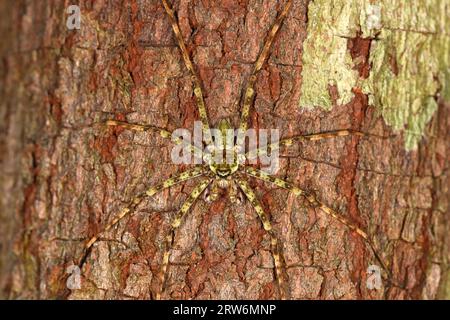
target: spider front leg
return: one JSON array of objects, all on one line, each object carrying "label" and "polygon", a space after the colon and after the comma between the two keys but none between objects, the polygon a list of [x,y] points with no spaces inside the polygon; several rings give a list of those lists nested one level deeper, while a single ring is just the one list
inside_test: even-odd
[{"label": "spider front leg", "polygon": [[304,135],[298,135],[288,138],[282,139],[278,142],[273,143],[264,148],[258,148],[250,151],[245,155],[247,159],[252,160],[259,156],[264,155],[271,151],[278,150],[282,146],[288,147],[293,145],[295,141],[300,141],[304,140],[309,141],[315,141],[337,137],[353,136],[357,136],[361,137],[366,136],[371,136],[385,139],[386,137],[350,129],[345,129],[341,130],[338,130],[319,133]]},{"label": "spider front leg", "polygon": [[161,137],[166,138],[170,138],[172,133],[166,130],[155,126],[149,125],[145,125],[129,123],[124,121],[112,120],[108,120],[104,123],[108,126],[116,126],[130,130],[144,132],[150,131],[157,132]]},{"label": "spider front leg", "polygon": [[203,181],[196,186],[190,195],[183,204],[181,208],[173,219],[171,223],[171,229],[169,233],[166,238],[165,250],[163,254],[163,259],[161,269],[158,277],[160,281],[160,286],[159,290],[156,295],[156,299],[159,301],[164,290],[165,282],[166,281],[169,262],[170,255],[170,251],[173,245],[174,235],[175,231],[181,224],[182,220],[184,216],[189,210],[194,203],[213,180],[209,179]]},{"label": "spider front leg", "polygon": [[130,205],[121,210],[118,216],[113,219],[104,229],[91,238],[85,245],[85,252],[79,263],[80,268],[83,265],[92,247],[98,240],[101,234],[109,230],[120,221],[124,218],[132,213],[137,207],[146,197],[150,197],[163,190],[184,181],[186,181],[203,175],[203,167],[197,167],[193,169],[187,170],[176,176],[168,179],[161,183],[155,186],[149,188],[144,192],[135,197],[131,202]]},{"label": "spider front leg", "polygon": [[208,145],[212,144],[212,139],[209,126],[209,122],[205,105],[200,81],[198,76],[195,70],[188,51],[184,42],[177,19],[173,10],[170,6],[166,0],[162,0],[163,5],[168,16],[179,47],[186,67],[191,74],[191,78],[194,84],[194,96],[195,94],[199,114],[202,124],[204,139],[206,144]]},{"label": "spider front leg", "polygon": [[280,296],[282,300],[286,299],[285,288],[284,280],[282,270],[282,257],[278,245],[278,241],[273,231],[271,223],[268,218],[264,210],[256,196],[254,192],[245,180],[241,179],[237,179],[236,182],[247,198],[257,213],[263,225],[264,229],[269,235],[271,239],[271,251],[274,262],[276,274],[276,278],[278,285]]},{"label": "spider front leg", "polygon": [[274,184],[279,187],[292,191],[295,195],[299,196],[301,195],[305,197],[309,203],[318,208],[324,212],[328,215],[337,220],[343,224],[348,228],[363,238],[370,247],[374,254],[376,258],[380,263],[390,279],[390,274],[389,270],[381,257],[378,252],[379,251],[366,232],[357,226],[347,218],[318,200],[314,195],[310,194],[296,186],[290,183],[278,178],[272,176],[260,170],[250,167],[245,167],[244,172],[248,175],[267,182]]},{"label": "spider front leg", "polygon": [[104,123],[108,126],[115,126],[134,131],[144,132],[148,132],[150,131],[158,133],[162,138],[170,139],[177,144],[182,144],[186,146],[189,150],[193,152],[194,156],[201,155],[202,151],[198,148],[191,144],[176,136],[172,136],[172,133],[169,131],[155,126],[149,125],[145,125],[130,123],[124,121],[112,120],[108,120]]},{"label": "spider front leg", "polygon": [[261,69],[267,59],[269,55],[270,49],[277,33],[281,26],[292,4],[292,0],[287,0],[287,1],[279,15],[277,17],[274,24],[273,24],[264,44],[263,48],[259,54],[257,59],[254,65],[252,73],[247,83],[244,93],[244,97],[243,106],[241,112],[241,116],[239,128],[236,145],[238,147],[243,145],[245,137],[245,133],[248,127],[248,123],[251,105],[253,101],[255,94],[255,89],[254,89],[257,77],[257,75]]}]

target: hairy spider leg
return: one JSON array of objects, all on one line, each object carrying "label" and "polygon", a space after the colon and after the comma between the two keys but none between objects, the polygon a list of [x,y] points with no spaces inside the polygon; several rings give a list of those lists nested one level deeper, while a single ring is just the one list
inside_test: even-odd
[{"label": "hairy spider leg", "polygon": [[194,188],[190,195],[185,201],[180,209],[173,219],[171,223],[171,229],[169,233],[166,237],[166,241],[161,268],[158,277],[160,281],[160,286],[159,290],[156,295],[156,299],[160,301],[161,296],[164,291],[167,275],[169,263],[170,254],[173,244],[174,236],[175,232],[180,225],[184,216],[189,210],[194,203],[212,181],[212,179],[208,179],[203,181]]},{"label": "hairy spider leg", "polygon": [[161,183],[156,185],[149,188],[144,192],[133,198],[129,205],[121,210],[119,214],[109,223],[106,226],[102,231],[98,232],[95,236],[91,237],[89,241],[85,245],[85,253],[80,261],[79,265],[82,266],[88,255],[92,246],[97,242],[101,234],[109,230],[120,221],[127,216],[130,215],[145,198],[153,196],[157,193],[167,188],[169,188],[179,183],[198,177],[202,176],[204,171],[202,167],[198,167],[191,169],[187,170],[173,177],[168,179]]},{"label": "hairy spider leg", "polygon": [[199,78],[195,70],[188,51],[184,42],[177,19],[172,9],[166,0],[162,0],[163,5],[168,16],[175,36],[183,58],[186,67],[190,73],[194,86],[194,93],[196,100],[198,111],[202,124],[204,140],[207,145],[212,145],[212,139],[210,130],[208,117],[204,101],[203,93],[201,87],[201,83]]},{"label": "hairy spider leg", "polygon": [[238,148],[242,148],[244,141],[245,137],[245,133],[248,127],[249,114],[251,105],[253,101],[255,94],[254,88],[258,72],[259,72],[267,59],[273,42],[275,37],[283,22],[292,4],[292,0],[288,0],[276,19],[267,37],[264,45],[254,65],[253,70],[247,83],[244,93],[244,99],[243,106],[241,112],[241,116],[239,128],[237,137],[236,146]]},{"label": "hairy spider leg", "polygon": [[275,276],[278,286],[280,297],[282,300],[286,299],[285,286],[282,270],[283,266],[283,260],[278,245],[278,241],[276,236],[272,228],[272,225],[269,219],[256,195],[252,189],[246,181],[242,179],[235,179],[236,182],[247,198],[258,215],[263,225],[264,230],[269,234],[271,241],[271,251],[274,262],[275,268]]},{"label": "hairy spider leg", "polygon": [[353,136],[366,137],[374,137],[382,139],[387,139],[391,137],[387,136],[382,136],[374,134],[362,132],[357,130],[347,129],[338,130],[330,131],[319,133],[303,135],[296,135],[292,137],[281,139],[279,142],[270,144],[267,147],[251,150],[245,154],[246,158],[250,160],[254,159],[260,155],[264,155],[268,152],[279,149],[279,148],[284,146],[287,147],[292,146],[295,142],[304,140],[309,141],[315,141],[337,137]]},{"label": "hairy spider leg", "polygon": [[364,239],[373,252],[376,258],[381,264],[390,279],[390,273],[386,264],[378,253],[379,251],[373,242],[365,231],[358,227],[346,217],[326,205],[320,201],[313,195],[305,191],[291,183],[272,176],[260,170],[250,167],[246,167],[244,172],[248,175],[273,184],[281,188],[292,191],[293,195],[305,197],[309,203],[341,223]]},{"label": "hairy spider leg", "polygon": [[298,135],[291,137],[282,139],[278,142],[270,144],[267,147],[254,149],[246,153],[246,158],[250,160],[254,159],[260,155],[264,155],[268,152],[276,150],[284,146],[288,147],[293,145],[297,141],[305,140],[314,141],[336,137],[341,137],[354,135],[357,136],[368,136],[370,135],[359,131],[353,130],[343,129],[345,130],[339,130],[313,134],[303,135]]},{"label": "hairy spider leg", "polygon": [[159,134],[162,138],[171,139],[174,143],[178,144],[182,144],[189,148],[193,152],[194,156],[202,155],[202,150],[193,145],[186,141],[176,136],[172,136],[171,132],[165,129],[150,125],[146,125],[130,123],[124,121],[112,120],[108,120],[104,123],[108,126],[116,126],[130,130],[142,132],[146,132],[151,131]]}]

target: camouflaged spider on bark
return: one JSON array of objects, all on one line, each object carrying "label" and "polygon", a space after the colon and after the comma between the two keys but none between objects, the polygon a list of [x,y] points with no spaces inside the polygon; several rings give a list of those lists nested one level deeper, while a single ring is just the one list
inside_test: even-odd
[{"label": "camouflaged spider on bark", "polygon": [[[253,68],[242,97],[243,102],[240,114],[240,122],[238,133],[233,145],[230,149],[235,154],[234,162],[216,162],[213,157],[205,158],[203,164],[195,166],[148,189],[134,198],[127,207],[123,208],[111,222],[106,225],[101,232],[89,239],[85,246],[84,254],[79,263],[82,268],[94,244],[98,241],[101,234],[109,230],[124,218],[131,215],[143,200],[177,184],[193,179],[200,180],[171,221],[171,230],[165,240],[165,247],[158,278],[159,288],[154,297],[159,300],[164,294],[168,271],[171,251],[174,241],[174,233],[183,222],[185,216],[201,195],[207,192],[206,200],[212,201],[218,198],[221,191],[227,191],[232,202],[240,201],[240,195],[247,199],[253,207],[259,218],[265,231],[270,238],[271,252],[275,268],[274,276],[278,289],[278,296],[282,299],[289,298],[284,261],[279,242],[266,212],[248,182],[249,178],[255,178],[287,190],[296,196],[302,196],[312,205],[343,224],[352,231],[364,239],[386,271],[385,265],[381,260],[373,243],[366,232],[357,226],[344,216],[323,203],[314,195],[282,179],[273,176],[263,171],[238,160],[237,151],[245,142],[244,133],[248,127],[250,110],[255,96],[255,83],[258,74],[268,57],[273,42],[292,4],[292,0],[288,0],[283,6],[270,30]],[[194,92],[199,115],[202,125],[203,141],[205,145],[213,144],[211,132],[200,81],[186,47],[174,12],[166,0],[161,0],[169,19],[185,65],[189,72],[194,86]],[[363,136],[368,134],[352,130],[339,130],[331,132],[295,136],[283,139],[279,143],[270,145],[269,149],[291,146],[295,141],[308,140],[313,141],[323,139],[353,135]],[[151,132],[159,135],[164,138],[171,139],[171,132],[151,125],[132,124],[123,121],[109,120],[104,125],[120,127],[129,130]],[[219,122],[219,130],[224,134],[223,141],[226,141],[225,132],[232,127],[227,119]],[[267,151],[259,149],[245,153],[246,159],[251,159]],[[191,144],[190,148],[195,152],[196,147]],[[222,153],[224,149],[214,151]],[[175,139],[175,143],[183,142]]]}]

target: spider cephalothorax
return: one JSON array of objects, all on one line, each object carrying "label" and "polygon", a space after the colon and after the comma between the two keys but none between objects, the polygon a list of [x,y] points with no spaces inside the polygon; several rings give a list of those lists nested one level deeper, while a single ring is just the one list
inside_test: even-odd
[{"label": "spider cephalothorax", "polygon": [[204,194],[207,201],[214,201],[219,197],[220,189],[224,190],[228,190],[228,194],[232,203],[238,203],[242,201],[237,187],[232,178],[239,168],[242,154],[238,154],[237,149],[235,146],[235,131],[231,126],[229,119],[222,119],[219,123],[217,129],[213,135],[213,144],[207,148],[208,153],[204,157],[208,167],[211,171],[211,177],[214,179]]},{"label": "spider cephalothorax", "polygon": [[[368,243],[385,270],[385,265],[376,252],[375,246],[365,231],[355,225],[347,218],[318,200],[313,194],[303,190],[292,183],[282,180],[252,166],[248,166],[244,160],[259,154],[264,154],[268,149],[257,148],[244,154],[242,151],[245,139],[244,134],[248,126],[250,110],[255,94],[255,84],[258,74],[268,57],[273,40],[289,10],[293,0],[287,0],[275,21],[270,31],[263,47],[258,57],[243,93],[243,101],[239,126],[237,133],[232,128],[228,120],[221,120],[218,124],[215,136],[210,128],[200,82],[185,45],[174,12],[165,0],[161,0],[168,16],[185,64],[191,76],[194,87],[194,93],[202,126],[203,142],[206,147],[206,154],[193,145],[189,145],[191,151],[200,151],[203,155],[203,164],[187,170],[156,185],[150,187],[144,192],[136,196],[101,232],[90,238],[85,247],[85,252],[79,263],[81,268],[84,264],[92,247],[99,239],[100,234],[109,230],[120,221],[134,212],[146,197],[151,197],[162,190],[191,179],[202,178],[185,201],[178,212],[172,217],[171,230],[166,239],[159,276],[159,290],[155,293],[155,298],[160,298],[165,289],[171,249],[174,241],[174,234],[182,222],[185,215],[204,191],[207,200],[212,201],[218,198],[221,190],[227,189],[231,201],[236,202],[241,200],[239,195],[243,194],[254,209],[261,221],[263,227],[270,239],[270,244],[275,270],[274,277],[278,286],[280,299],[288,296],[288,290],[284,280],[283,261],[277,238],[269,218],[253,190],[248,183],[249,178],[258,179],[289,191],[296,196],[302,196],[312,205],[343,224],[360,236]],[[271,151],[281,147],[288,147],[298,140],[314,140],[325,139],[338,136],[359,135],[366,135],[360,132],[351,130],[339,130],[331,132],[302,135],[281,139],[277,145],[269,145]],[[130,130],[141,131],[151,131],[178,144],[182,143],[181,139],[172,136],[170,131],[150,125],[131,124],[123,121],[109,120],[105,123],[109,126],[119,126]]]},{"label": "spider cephalothorax", "polygon": [[[256,161],[256,157],[279,148],[278,141],[271,141],[270,145],[258,146],[258,140],[267,142],[265,138],[258,139],[255,130],[250,133],[243,132],[243,130],[233,128],[229,119],[223,119],[219,121],[216,129],[211,129],[211,136],[212,144],[206,146],[203,158],[206,168],[210,170],[209,176],[214,179],[209,187],[205,190],[205,200],[212,201],[217,199],[221,190],[228,190],[228,194],[232,203],[239,203],[243,201],[243,197],[236,182],[239,177],[239,173],[240,169],[245,167],[247,160]],[[268,168],[272,168],[272,163],[267,161]],[[278,161],[278,159],[269,158],[272,160]],[[245,153],[246,147],[250,149]],[[248,141],[244,138],[248,136]],[[259,163],[263,163],[262,158]],[[266,157],[264,160],[270,159]]]},{"label": "spider cephalothorax", "polygon": [[235,137],[234,130],[227,119],[220,120],[217,130],[218,134],[214,135],[213,144],[211,148],[207,148],[210,153],[205,156],[207,162],[208,162],[210,170],[219,177],[226,178],[230,176],[238,170],[240,160],[234,143]]}]

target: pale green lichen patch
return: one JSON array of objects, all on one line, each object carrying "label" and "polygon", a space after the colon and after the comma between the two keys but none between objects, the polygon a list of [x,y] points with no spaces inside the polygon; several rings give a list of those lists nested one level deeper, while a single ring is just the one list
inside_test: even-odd
[{"label": "pale green lichen patch", "polygon": [[415,149],[423,134],[426,126],[438,107],[436,99],[437,93],[443,95],[444,99],[449,100],[449,74],[450,62],[449,58],[450,32],[450,6],[447,0],[434,0],[416,1],[406,4],[400,0],[394,1],[382,1],[381,6],[383,28],[379,36],[380,41],[374,41],[370,58],[372,65],[370,76],[364,84],[364,92],[368,94],[370,103],[379,109],[385,121],[395,129],[404,130],[406,150]]},{"label": "pale green lichen patch", "polygon": [[[369,0],[362,1],[324,0],[311,2],[309,6],[308,37],[304,44],[302,97],[299,104],[304,107],[321,107],[328,110],[332,107],[328,86],[336,85],[339,96],[338,104],[346,104],[352,99],[352,87],[360,87],[369,97],[369,102],[378,109],[386,123],[395,129],[405,131],[405,149],[413,150],[421,139],[427,124],[437,109],[436,95],[440,94],[446,101],[450,101],[450,4],[445,0],[426,0],[414,1],[390,0],[376,1],[372,6]],[[351,38],[356,36],[359,29],[362,33],[362,37],[372,37],[377,33],[377,40],[373,40],[370,55],[371,71],[368,79],[358,79],[358,75],[353,69],[353,63],[347,48],[346,37]]]},{"label": "pale green lichen patch", "polygon": [[352,59],[347,49],[347,37],[356,35],[358,28],[357,21],[358,11],[351,1],[339,1],[322,0],[310,2],[308,10],[308,36],[304,43],[302,92],[299,104],[304,107],[314,107],[319,106],[327,110],[332,108],[332,100],[329,91],[330,86],[335,85],[339,93],[338,104],[344,104],[350,102],[353,96],[351,90],[356,84],[358,80],[358,72],[353,69]]}]

